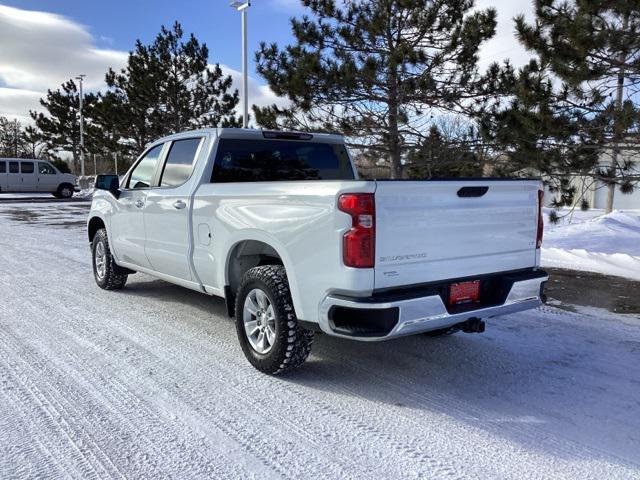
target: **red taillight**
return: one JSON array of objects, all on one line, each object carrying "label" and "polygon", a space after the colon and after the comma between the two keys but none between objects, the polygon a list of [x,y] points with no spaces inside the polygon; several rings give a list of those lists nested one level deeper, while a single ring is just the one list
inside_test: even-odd
[{"label": "red taillight", "polygon": [[541,248],[543,236],[544,223],[543,222],[543,210],[542,212],[544,192],[543,190],[538,190],[538,224],[537,231],[536,248]]},{"label": "red taillight", "polygon": [[374,266],[375,244],[375,208],[374,195],[367,193],[355,193],[351,194],[341,194],[338,200],[338,209],[352,216],[352,226],[350,230],[344,234],[343,241],[343,261],[346,266],[358,268],[371,268]]}]

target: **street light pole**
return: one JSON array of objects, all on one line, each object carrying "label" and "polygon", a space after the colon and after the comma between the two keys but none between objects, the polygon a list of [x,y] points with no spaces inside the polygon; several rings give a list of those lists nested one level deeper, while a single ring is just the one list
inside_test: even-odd
[{"label": "street light pole", "polygon": [[247,62],[248,64],[247,55],[247,9],[251,4],[249,0],[241,1],[236,0],[229,5],[241,13],[242,33],[242,52],[243,96],[243,128],[248,128],[248,83]]},{"label": "street light pole", "polygon": [[84,145],[83,103],[83,80],[86,75],[82,74],[76,77],[79,81],[79,119],[80,141],[81,172],[81,176],[85,176],[85,168]]}]

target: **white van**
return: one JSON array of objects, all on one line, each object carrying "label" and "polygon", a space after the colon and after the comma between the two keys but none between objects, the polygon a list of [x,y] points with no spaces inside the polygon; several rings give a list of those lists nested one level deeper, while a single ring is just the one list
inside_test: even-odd
[{"label": "white van", "polygon": [[71,174],[62,173],[48,161],[33,159],[0,158],[0,193],[7,193],[22,192],[37,193],[48,192],[59,198],[70,198],[75,191],[79,191],[77,177]]}]

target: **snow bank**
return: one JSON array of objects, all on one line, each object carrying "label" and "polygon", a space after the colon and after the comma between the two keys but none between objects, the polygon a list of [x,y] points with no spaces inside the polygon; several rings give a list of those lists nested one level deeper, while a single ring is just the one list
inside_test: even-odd
[{"label": "snow bank", "polygon": [[640,212],[632,211],[617,211],[604,215],[597,211],[575,212],[570,224],[569,217],[565,217],[557,224],[546,223],[542,254],[542,265],[546,266],[588,271],[619,276],[640,280]]}]

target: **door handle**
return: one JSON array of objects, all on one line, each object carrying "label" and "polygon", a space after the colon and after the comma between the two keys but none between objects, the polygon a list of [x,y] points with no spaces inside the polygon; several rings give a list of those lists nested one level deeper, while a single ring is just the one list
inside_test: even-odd
[{"label": "door handle", "polygon": [[143,208],[144,206],[144,201],[141,199],[137,199],[135,202],[135,206],[138,208]]},{"label": "door handle", "polygon": [[181,200],[178,200],[173,203],[173,207],[176,209],[182,209],[186,207],[186,203],[185,202]]}]

